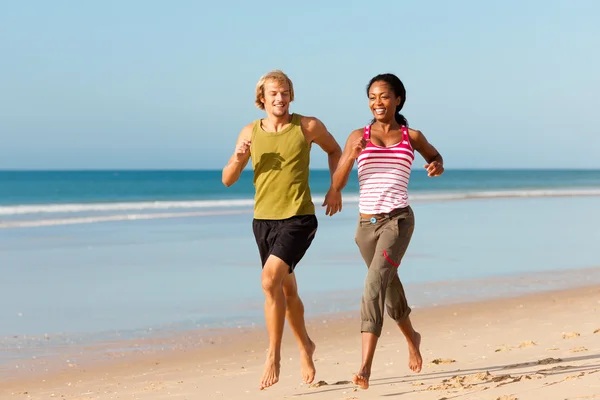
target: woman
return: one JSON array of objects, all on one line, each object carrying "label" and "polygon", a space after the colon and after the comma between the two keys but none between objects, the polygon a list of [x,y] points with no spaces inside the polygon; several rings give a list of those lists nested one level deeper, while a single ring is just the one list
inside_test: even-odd
[{"label": "woman", "polygon": [[360,216],[355,239],[368,268],[361,305],[362,363],[360,370],[353,378],[354,383],[364,389],[368,388],[373,358],[377,342],[382,330],[385,307],[390,317],[398,324],[407,341],[409,354],[409,368],[415,372],[421,372],[422,360],[419,348],[421,339],[420,334],[413,329],[409,316],[410,310],[397,271],[411,239],[414,227],[414,215],[408,201],[407,188],[414,156],[414,150],[418,151],[428,163],[424,166],[430,177],[441,175],[444,170],[442,157],[419,130],[408,129],[407,120],[400,113],[406,98],[406,91],[400,79],[392,74],[384,74],[373,77],[367,87],[370,108],[374,118],[368,126],[353,131],[348,137],[343,154],[333,178],[333,188],[341,191],[346,185],[355,160],[357,160],[360,192],[359,205]]}]

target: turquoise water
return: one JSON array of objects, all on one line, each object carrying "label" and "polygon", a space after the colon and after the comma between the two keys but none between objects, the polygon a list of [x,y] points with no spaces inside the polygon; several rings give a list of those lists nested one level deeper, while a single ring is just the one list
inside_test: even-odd
[{"label": "turquoise water", "polygon": [[[136,337],[180,330],[263,324],[259,260],[251,229],[251,183],[246,175],[237,192],[227,193],[217,172],[132,172],[120,173],[86,172],[25,173],[5,172],[0,175],[0,344],[0,361],[51,352],[57,346],[118,338]],[[419,307],[449,301],[476,299],[599,282],[600,253],[596,251],[600,230],[600,171],[453,171],[435,180],[416,173],[410,197],[416,216],[416,230],[400,272],[412,305]],[[357,217],[356,184],[346,193],[343,213],[327,218],[319,207],[320,228],[314,243],[296,272],[308,316],[358,309],[365,268],[353,240]],[[327,171],[313,172],[315,198],[327,189]]]},{"label": "turquoise water", "polygon": [[[244,171],[239,181],[229,189],[221,184],[221,171],[47,171],[43,172],[29,171],[0,171],[0,206],[19,205],[50,205],[54,204],[103,203],[206,200],[247,199],[253,197],[252,175],[251,171]],[[442,179],[429,179],[421,169],[413,171],[408,190],[415,194],[425,192],[452,192],[506,190],[584,188],[600,188],[600,171],[596,170],[452,170],[446,171]],[[330,180],[328,170],[313,170],[310,179],[313,195],[323,195],[327,191]],[[358,189],[355,169],[346,189],[346,193],[356,193]],[[39,206],[38,210],[45,210]]]}]

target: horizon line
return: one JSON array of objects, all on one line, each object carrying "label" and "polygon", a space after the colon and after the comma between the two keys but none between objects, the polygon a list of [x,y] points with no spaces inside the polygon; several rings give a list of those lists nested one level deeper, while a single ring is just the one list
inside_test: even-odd
[{"label": "horizon line", "polygon": [[[222,171],[222,168],[63,168],[34,169],[20,168],[12,168],[4,169],[0,168],[0,172],[122,172],[213,172]],[[581,167],[563,167],[561,168],[551,167],[476,167],[462,167],[458,168],[445,168],[445,171],[600,171],[600,167],[593,167],[589,168]],[[326,167],[322,168],[309,168],[309,171],[323,171],[329,172],[329,168]],[[244,169],[242,173],[252,172],[252,169]],[[419,171],[423,168],[413,168],[412,171]]]}]

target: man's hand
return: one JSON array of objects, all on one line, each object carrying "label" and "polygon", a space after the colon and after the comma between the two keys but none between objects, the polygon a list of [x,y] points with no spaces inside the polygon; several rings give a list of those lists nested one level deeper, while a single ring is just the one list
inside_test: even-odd
[{"label": "man's hand", "polygon": [[326,207],[326,215],[332,216],[337,212],[342,210],[342,199],[341,192],[332,188],[330,188],[327,193],[324,200],[322,206]]},{"label": "man's hand", "polygon": [[243,127],[236,141],[235,149],[227,164],[223,169],[222,174],[222,181],[224,185],[228,187],[234,184],[239,178],[243,170],[246,166],[250,158],[250,147],[252,135],[253,123],[251,123]]},{"label": "man's hand", "polygon": [[241,140],[235,149],[234,156],[235,154],[236,161],[241,162],[245,161],[250,150],[251,141],[249,140]]},{"label": "man's hand", "polygon": [[432,161],[432,162],[425,165],[424,166],[428,173],[428,176],[431,177],[440,176],[444,171],[443,163],[442,163],[438,161]]}]

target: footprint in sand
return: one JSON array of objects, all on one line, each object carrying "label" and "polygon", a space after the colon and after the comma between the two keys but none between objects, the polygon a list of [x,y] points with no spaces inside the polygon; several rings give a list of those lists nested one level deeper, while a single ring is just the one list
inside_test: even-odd
[{"label": "footprint in sand", "polygon": [[561,371],[569,369],[574,368],[573,366],[554,366],[556,367],[540,370],[536,372],[543,375],[545,374],[549,374],[554,373],[558,371]]},{"label": "footprint in sand", "polygon": [[454,363],[457,361],[453,359],[447,359],[437,358],[439,359],[435,359],[429,362],[429,365],[433,365],[448,364]]},{"label": "footprint in sand", "polygon": [[[520,348],[524,348],[538,345],[533,341],[524,341],[526,342],[521,342],[517,347]],[[507,345],[502,345],[502,346],[496,349],[495,352],[500,352],[509,351],[516,347]]]},{"label": "footprint in sand", "polygon": [[587,373],[583,372],[580,372],[580,373],[568,376],[564,379],[566,381],[576,379],[583,376]]},{"label": "footprint in sand", "polygon": [[570,351],[575,353],[577,352],[581,352],[588,351],[588,349],[582,346],[578,346],[580,347],[576,347],[570,350]]},{"label": "footprint in sand", "polygon": [[484,391],[490,387],[483,387],[479,384],[486,383],[497,383],[496,387],[497,387],[525,380],[540,379],[544,378],[544,375],[530,374],[513,376],[508,374],[500,375],[493,375],[486,371],[485,372],[461,376],[462,375],[453,376],[452,378],[444,379],[441,384],[429,386],[426,390],[431,391],[458,389],[467,390],[477,388]]},{"label": "footprint in sand", "polygon": [[[577,379],[586,375],[588,373],[584,372],[579,372],[579,373],[567,376],[564,379],[557,381],[549,383],[546,383],[546,386],[550,386],[559,384],[565,381],[568,381]],[[556,367],[552,369],[547,371],[551,371],[562,367]],[[561,369],[567,369],[572,367],[564,367]]]},{"label": "footprint in sand", "polygon": [[576,332],[572,332],[568,333],[563,333],[563,339],[570,339],[575,338],[580,336],[580,333]]},{"label": "footprint in sand", "polygon": [[[520,380],[520,377],[517,376],[516,378],[514,377],[509,374],[507,374],[503,375],[493,376],[491,380],[493,382],[499,382],[510,383],[514,381],[516,379]],[[511,382],[506,382],[509,381]]]},{"label": "footprint in sand", "polygon": [[429,386],[426,390],[429,391],[440,391],[452,389],[461,389],[465,390],[469,389],[473,386],[471,385],[466,385],[459,381],[450,381],[446,382],[441,383],[443,384]]},{"label": "footprint in sand", "polygon": [[544,365],[562,362],[562,359],[558,358],[545,358],[547,359],[543,359],[536,361],[538,362],[530,362],[515,364],[509,365],[502,368],[504,369],[509,369],[525,367],[535,365]]},{"label": "footprint in sand", "polygon": [[520,343],[518,347],[520,348],[524,348],[538,345],[533,341],[528,341]]},{"label": "footprint in sand", "polygon": [[545,365],[562,362],[563,360],[559,358],[544,358],[546,359],[538,360],[536,364],[541,365]]},{"label": "footprint in sand", "polygon": [[430,386],[425,390],[437,390],[460,389],[468,389],[472,388],[474,384],[485,382],[494,381],[495,377],[487,371],[484,372],[468,375],[461,376],[461,375],[454,376],[450,378],[442,380],[442,383],[439,385],[434,385]]},{"label": "footprint in sand", "polygon": [[[325,381],[318,381],[318,382],[310,384],[309,387],[310,388],[316,388],[329,385],[330,384]],[[345,381],[338,381],[330,385],[341,385],[352,384],[352,382],[350,381]]]},{"label": "footprint in sand", "polygon": [[595,334],[600,333],[600,328],[598,329],[596,329],[593,333]]},{"label": "footprint in sand", "polygon": [[543,379],[545,376],[541,374],[532,374],[516,375],[514,376],[509,374],[497,375],[493,375],[486,371],[485,372],[461,376],[462,375],[453,376],[452,378],[444,379],[441,384],[427,387],[426,390],[431,391],[459,389],[465,390],[477,388],[484,391],[490,387],[482,387],[481,384],[486,383],[497,383],[496,387],[498,387],[513,383],[519,382],[524,380]]},{"label": "footprint in sand", "polygon": [[500,382],[495,386],[498,387],[503,386],[509,384],[519,382],[523,380],[543,379],[545,377],[544,375],[535,373],[536,374],[527,374],[514,376],[510,375],[503,375],[496,377],[491,381],[496,382]]},{"label": "footprint in sand", "polygon": [[534,365],[534,363],[530,363],[529,362],[525,363],[513,364],[505,366],[501,369],[511,369],[525,367],[529,366]]}]

